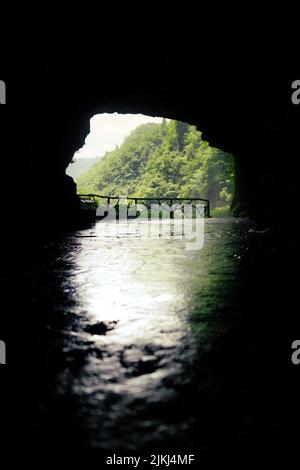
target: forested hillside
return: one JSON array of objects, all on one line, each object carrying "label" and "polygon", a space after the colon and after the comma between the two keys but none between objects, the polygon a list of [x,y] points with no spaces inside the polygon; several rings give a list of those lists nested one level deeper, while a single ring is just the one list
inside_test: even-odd
[{"label": "forested hillside", "polygon": [[84,174],[77,179],[78,193],[94,193],[115,196],[121,195],[151,197],[159,196],[178,197],[199,197],[208,198],[216,213],[224,213],[228,210],[232,196],[234,168],[232,156],[218,149],[210,147],[208,143],[202,140],[200,132],[193,126],[180,122],[163,120],[161,124],[152,123],[140,125],[126,138],[120,147],[106,154],[101,161],[94,165]]},{"label": "forested hillside", "polygon": [[96,157],[92,158],[78,158],[73,160],[68,167],[66,171],[66,174],[70,176],[75,179],[76,179],[80,176],[85,173],[102,158],[100,157]]}]

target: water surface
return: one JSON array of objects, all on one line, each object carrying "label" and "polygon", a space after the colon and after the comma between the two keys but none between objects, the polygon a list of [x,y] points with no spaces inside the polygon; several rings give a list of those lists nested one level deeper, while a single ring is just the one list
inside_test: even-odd
[{"label": "water surface", "polygon": [[29,307],[31,312],[37,354],[34,364],[33,419],[39,442],[64,448],[78,447],[125,450],[171,448],[190,450],[212,448],[238,440],[243,446],[261,427],[261,420],[254,420],[250,396],[256,396],[255,371],[256,323],[251,319],[254,255],[251,247],[252,223],[237,219],[207,219],[205,223],[205,241],[202,250],[186,250],[186,241],[174,238],[149,240],[138,237],[137,225],[121,226],[117,235],[110,223],[102,221],[90,228],[78,231],[42,247],[27,273]]}]

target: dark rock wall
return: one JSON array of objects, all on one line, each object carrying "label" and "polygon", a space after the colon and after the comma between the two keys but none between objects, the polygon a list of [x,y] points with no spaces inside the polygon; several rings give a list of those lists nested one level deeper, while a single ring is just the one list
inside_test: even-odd
[{"label": "dark rock wall", "polygon": [[64,172],[75,151],[82,146],[89,131],[89,119],[97,112],[136,112],[179,119],[197,125],[210,143],[234,154],[236,158],[236,192],[233,207],[235,215],[246,214],[265,224],[281,218],[283,214],[293,214],[297,206],[298,158],[299,152],[298,131],[300,108],[291,103],[291,82],[300,78],[297,43],[299,17],[294,11],[282,12],[277,8],[253,7],[251,11],[241,7],[234,17],[231,11],[193,14],[191,10],[182,9],[176,19],[158,18],[157,12],[138,21],[134,19],[131,24],[120,19],[115,25],[103,18],[101,24],[95,25],[85,34],[75,27],[62,35],[52,28],[49,33],[30,36],[30,32],[13,44],[5,37],[0,43],[2,61],[1,78],[7,83],[7,105],[0,107],[1,123],[1,143],[2,191],[10,202],[2,209],[8,217],[23,216],[28,228],[33,227],[35,231],[72,225],[78,211],[75,185]]}]

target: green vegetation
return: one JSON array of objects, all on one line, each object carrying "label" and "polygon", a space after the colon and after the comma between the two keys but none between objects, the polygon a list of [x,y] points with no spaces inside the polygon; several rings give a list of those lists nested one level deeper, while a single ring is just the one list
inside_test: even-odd
[{"label": "green vegetation", "polygon": [[94,193],[113,196],[156,197],[160,196],[173,197],[201,197],[209,199],[213,210],[212,215],[221,216],[227,215],[232,197],[234,169],[232,156],[218,149],[210,147],[208,143],[202,140],[201,133],[193,126],[177,121],[168,121],[164,119],[161,124],[150,123],[139,126],[126,138],[121,146],[108,153],[97,163],[77,179],[77,187],[78,193]]}]

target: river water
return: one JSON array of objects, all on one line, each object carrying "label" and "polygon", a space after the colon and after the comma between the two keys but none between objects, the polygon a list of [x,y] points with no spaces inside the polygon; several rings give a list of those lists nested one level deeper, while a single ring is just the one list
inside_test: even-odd
[{"label": "river water", "polygon": [[246,447],[265,432],[265,414],[273,402],[267,392],[272,388],[272,379],[262,379],[258,358],[261,351],[257,320],[253,313],[265,274],[260,268],[273,256],[272,246],[264,251],[264,261],[257,266],[257,255],[252,246],[260,247],[251,222],[237,219],[205,219],[204,247],[194,250],[186,250],[186,241],[175,237],[151,239],[140,237],[135,221],[129,226],[120,226],[117,234],[109,222],[102,221],[89,228],[75,232],[40,247],[26,264],[26,307],[30,314],[33,340],[32,387],[31,395],[33,424],[38,444],[64,448],[95,448],[107,452],[111,450],[163,449],[202,450],[225,446],[230,443]]}]

